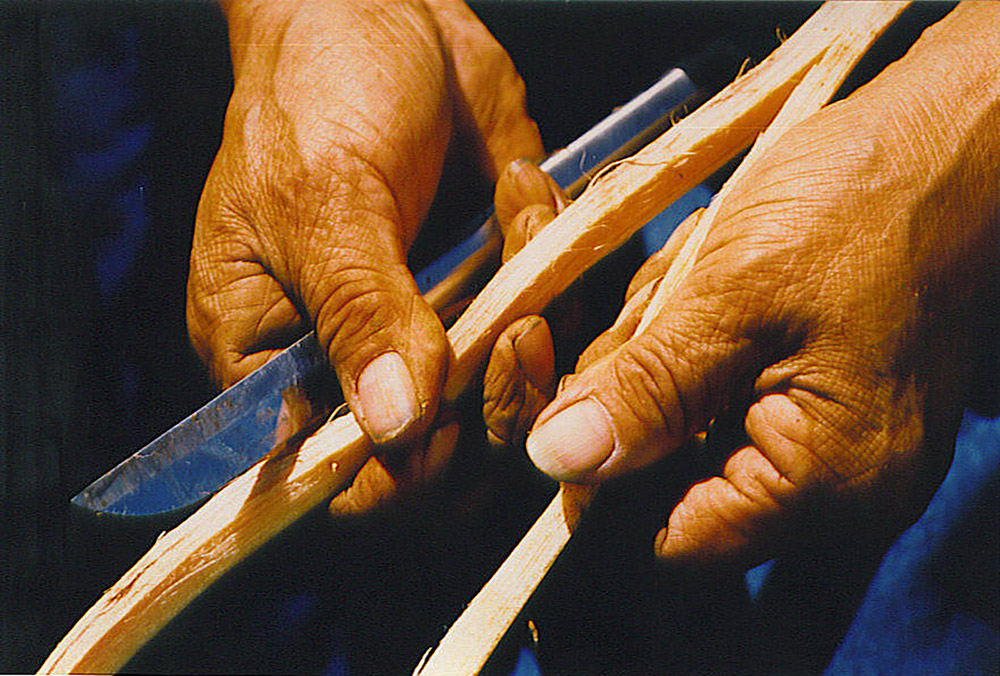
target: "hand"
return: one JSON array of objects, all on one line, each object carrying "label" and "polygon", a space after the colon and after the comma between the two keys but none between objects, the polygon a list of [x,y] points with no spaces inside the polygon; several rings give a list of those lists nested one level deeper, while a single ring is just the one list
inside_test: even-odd
[{"label": "hand", "polygon": [[[925,35],[909,54],[847,100],[828,107],[785,135],[724,204],[693,268],[644,333],[633,335],[655,286],[679,246],[675,239],[637,275],[619,321],[582,355],[578,368],[535,422],[526,446],[531,459],[559,481],[600,482],[644,466],[670,453],[715,419],[741,419],[747,438],[727,459],[720,475],[691,487],[654,543],[659,554],[670,559],[751,564],[792,543],[797,524],[827,520],[892,534],[919,515],[948,466],[974,356],[981,346],[982,301],[997,286],[1000,200],[1000,58],[984,46],[997,39],[997,8],[963,5]],[[513,347],[522,372],[503,381],[543,382],[549,373],[523,373],[531,361]],[[693,226],[698,214],[682,226],[678,240]]]},{"label": "hand", "polygon": [[224,388],[256,369],[313,325],[337,373],[347,402],[375,444],[420,444],[436,414],[450,349],[438,318],[420,296],[406,263],[407,251],[432,200],[446,155],[458,148],[474,148],[479,170],[491,181],[513,158],[538,156],[542,150],[536,126],[526,115],[523,84],[506,54],[462,2],[230,2],[225,8],[229,20],[235,79],[221,146],[206,183],[197,215],[188,291],[188,322],[193,344]]},{"label": "hand", "polygon": [[[555,358],[549,326],[540,316],[528,316],[513,322],[503,333],[493,347],[484,380],[483,395],[483,413],[491,443],[497,446],[523,444],[529,425],[555,393]],[[497,219],[504,237],[502,260],[508,261],[538,232],[561,212],[568,200],[555,181],[535,165],[518,161],[508,166],[497,181],[494,200]]]}]

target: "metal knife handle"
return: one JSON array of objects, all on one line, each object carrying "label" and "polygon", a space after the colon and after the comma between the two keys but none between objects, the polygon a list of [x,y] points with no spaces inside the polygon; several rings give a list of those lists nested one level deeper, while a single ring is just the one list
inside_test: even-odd
[{"label": "metal knife handle", "polygon": [[574,198],[580,194],[594,175],[610,163],[631,155],[665,130],[671,124],[671,117],[677,109],[697,96],[698,90],[685,71],[679,68],[673,68],[667,72],[652,86],[613,112],[570,144],[538,165],[553,177],[569,196]]},{"label": "metal knife handle", "polygon": [[[683,105],[692,103],[699,95],[698,89],[683,69],[673,68],[667,72],[653,85],[606,117],[567,146],[548,157],[540,165],[572,199],[581,194],[593,177],[609,164],[634,153],[670,126],[672,114]],[[483,224],[466,239],[415,275],[418,286],[428,302],[441,316],[445,324],[456,315],[455,305],[481,288],[498,267],[502,243],[493,208],[489,208],[475,222]]]}]

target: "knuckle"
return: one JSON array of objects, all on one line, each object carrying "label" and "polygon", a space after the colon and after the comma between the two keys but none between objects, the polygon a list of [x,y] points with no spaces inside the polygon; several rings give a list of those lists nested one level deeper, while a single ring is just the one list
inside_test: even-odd
[{"label": "knuckle", "polygon": [[333,352],[339,354],[356,346],[375,334],[386,330],[401,320],[395,303],[391,302],[372,279],[379,275],[378,271],[352,268],[336,272],[324,286],[328,293],[319,304],[315,316],[320,339],[323,344],[328,344]]},{"label": "knuckle", "polygon": [[557,395],[573,386],[574,383],[580,381],[580,373],[570,373],[561,377],[558,382],[555,390]]},{"label": "knuckle", "polygon": [[618,398],[631,410],[632,415],[651,430],[658,430],[667,440],[678,441],[684,437],[688,424],[684,405],[674,372],[675,366],[664,354],[662,346],[643,340],[636,340],[620,351],[613,363],[612,377]]},{"label": "knuckle", "polygon": [[487,426],[494,435],[506,444],[522,443],[534,420],[548,402],[550,397],[531,382],[513,355],[509,355],[509,359],[492,358],[484,380],[483,403],[483,416]]},{"label": "knuckle", "polygon": [[743,451],[732,457],[727,465],[738,465],[734,471],[727,472],[730,482],[739,494],[755,512],[764,514],[779,512],[792,507],[800,489],[792,480],[780,472],[764,458],[748,459],[748,453],[756,454],[756,451]]},{"label": "knuckle", "polygon": [[661,551],[669,555],[680,555],[686,558],[708,560],[717,558],[726,551],[745,543],[746,535],[731,512],[731,507],[718,497],[718,489],[725,480],[716,477],[691,487],[670,515],[667,528],[667,535]]},{"label": "knuckle", "polygon": [[514,357],[512,344],[502,339],[495,348],[484,377],[483,398],[483,414],[488,426],[500,439],[509,440],[509,434],[525,401],[525,378]]},{"label": "knuckle", "polygon": [[491,397],[484,399],[483,408],[484,419],[490,431],[504,442],[509,443],[513,441],[522,425],[521,416],[525,400],[525,390],[523,384],[508,380],[499,391],[494,391]]}]

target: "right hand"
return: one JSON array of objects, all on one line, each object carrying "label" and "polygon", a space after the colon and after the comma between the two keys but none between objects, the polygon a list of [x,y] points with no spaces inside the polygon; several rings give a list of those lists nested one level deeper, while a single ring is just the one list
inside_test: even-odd
[{"label": "right hand", "polygon": [[[229,2],[226,6],[236,83],[226,116],[222,143],[207,180],[197,214],[188,287],[188,323],[193,344],[218,383],[225,388],[256,369],[313,326],[337,374],[346,400],[364,430],[377,445],[422,444],[434,419],[448,366],[449,346],[441,322],[420,295],[407,265],[407,253],[433,198],[449,147],[474,148],[479,171],[490,181],[514,158],[539,156],[542,152],[538,130],[525,111],[524,86],[505,52],[462,1],[376,3],[365,1]],[[404,462],[403,467],[423,467],[426,463]],[[384,466],[368,468],[388,476]]]},{"label": "right hand", "polygon": [[433,418],[447,367],[447,343],[439,320],[419,295],[405,256],[433,197],[449,144],[456,140],[478,146],[482,172],[491,180],[511,159],[541,154],[537,129],[525,114],[523,86],[506,54],[463,3],[278,2],[256,5],[233,3],[228,6],[236,86],[227,113],[222,145],[208,178],[198,212],[189,279],[188,321],[193,343],[221,386],[229,386],[264,363],[312,325],[337,372],[346,398],[365,430],[377,444],[416,439]]}]

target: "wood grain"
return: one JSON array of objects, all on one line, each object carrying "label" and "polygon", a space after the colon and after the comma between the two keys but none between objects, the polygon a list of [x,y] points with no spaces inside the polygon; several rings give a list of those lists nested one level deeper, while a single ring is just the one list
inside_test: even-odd
[{"label": "wood grain", "polygon": [[752,171],[759,159],[787,130],[811,116],[827,103],[840,87],[853,68],[874,42],[907,6],[910,2],[866,2],[852,8],[854,18],[844,26],[839,37],[793,92],[773,122],[756,141],[747,155],[700,216],[696,227],[689,235],[665,274],[660,281],[655,294],[645,311],[635,333],[642,333],[663,308],[678,285],[687,275],[697,259],[699,251],[714,223],[720,209],[735,186]]},{"label": "wood grain", "polygon": [[415,676],[426,676],[430,674],[475,674],[479,672],[533,592],[537,584],[525,584],[525,575],[539,582],[552,566],[570,538],[597,489],[591,487],[562,485],[555,497],[497,571],[475,597],[449,630],[445,638],[434,651],[426,663],[418,665]]},{"label": "wood grain", "polygon": [[270,458],[261,462],[230,483],[177,528],[161,536],[151,549],[82,617],[43,664],[39,673],[110,673],[118,670],[136,651],[192,599],[226,571],[325,498],[346,487],[369,456],[371,447],[352,416],[343,416],[326,425],[303,443],[296,453]]}]

